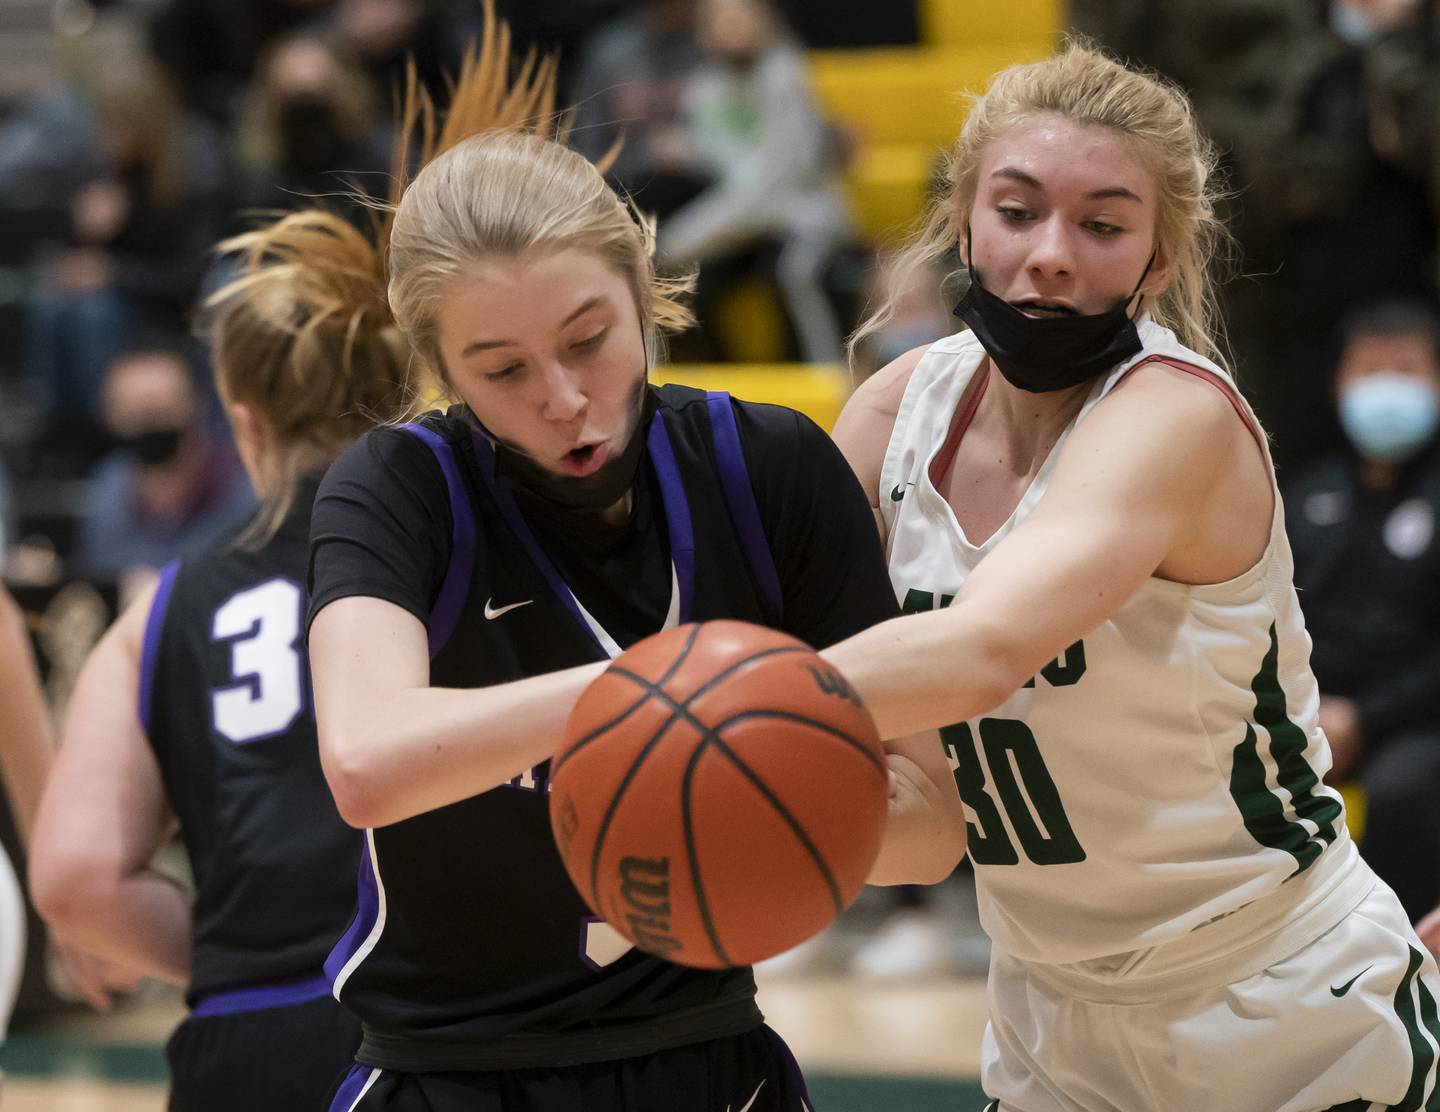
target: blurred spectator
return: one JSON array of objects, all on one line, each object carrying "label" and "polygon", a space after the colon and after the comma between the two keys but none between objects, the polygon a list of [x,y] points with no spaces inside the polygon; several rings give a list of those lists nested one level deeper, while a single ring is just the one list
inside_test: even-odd
[{"label": "blurred spectator", "polygon": [[150,52],[174,82],[186,106],[226,130],[233,122],[260,56],[271,41],[324,14],[335,0],[168,0],[156,9],[149,24]]},{"label": "blurred spectator", "polygon": [[192,553],[228,531],[243,525],[255,510],[255,498],[232,451],[213,436],[206,421],[193,373],[182,348],[153,342],[123,351],[106,370],[103,394],[105,424],[118,447],[100,463],[92,479],[78,555],[82,573],[125,580],[159,569],[172,559]]},{"label": "blurred spectator", "polygon": [[[707,59],[692,75],[683,98],[685,129],[654,140],[651,151],[662,164],[712,176],[713,184],[659,225],[661,260],[672,266],[706,264],[772,245],[777,251],[773,270],[805,361],[838,363],[843,357],[841,323],[824,285],[825,270],[840,250],[855,240],[853,221],[836,162],[836,146],[811,93],[803,54],[781,30],[765,0],[701,0],[699,31]],[[702,270],[698,299],[701,320],[709,319],[706,303],[717,272]]]},{"label": "blurred spectator", "polygon": [[1358,313],[1347,322],[1335,386],[1339,417],[1353,451],[1321,459],[1286,489],[1287,521],[1295,559],[1295,582],[1314,647],[1311,662],[1321,688],[1320,723],[1331,743],[1335,779],[1360,778],[1369,799],[1362,851],[1377,873],[1394,888],[1413,920],[1440,901],[1440,812],[1433,803],[1440,790],[1440,541],[1440,452],[1437,448],[1437,417],[1440,413],[1440,324],[1426,303],[1386,302]]},{"label": "blurred spectator", "polygon": [[333,43],[311,34],[299,34],[279,41],[260,65],[237,141],[244,182],[239,196],[240,215],[313,207],[320,197],[322,206],[345,209],[344,195],[358,189],[377,198],[388,194],[390,127],[380,124],[373,88],[360,70]]},{"label": "blurred spectator", "polygon": [[227,209],[223,169],[214,136],[204,127],[187,120],[157,72],[131,72],[102,85],[97,106],[97,130],[105,164],[103,173],[89,181],[70,199],[70,242],[50,259],[32,300],[28,325],[27,371],[43,398],[52,439],[84,446],[94,439],[100,374],[136,327],[149,323],[172,329],[182,325],[216,239],[223,233]]},{"label": "blurred spectator", "polygon": [[945,302],[946,276],[938,265],[904,266],[896,255],[884,255],[874,269],[867,298],[871,305],[893,304],[894,312],[857,342],[852,363],[858,377],[866,377],[905,353],[958,330],[957,323]]},{"label": "blurred spectator", "polygon": [[446,102],[446,75],[455,73],[469,33],[477,29],[472,24],[460,21],[433,0],[336,0],[330,23],[339,46],[356,59],[388,106],[404,88],[407,59],[413,58],[418,78],[438,104]]},{"label": "blurred spectator", "polygon": [[608,174],[613,184],[636,199],[646,211],[663,219],[712,183],[712,174],[667,157],[673,134],[682,123],[681,100],[689,75],[705,57],[696,32],[696,0],[646,0],[634,11],[597,33],[585,51],[572,98],[577,110],[571,136],[574,147],[594,161],[603,157],[619,139],[624,142]]},{"label": "blurred spectator", "polygon": [[1431,291],[1435,222],[1423,181],[1413,171],[1381,156],[1374,146],[1376,100],[1371,60],[1378,33],[1421,2],[1415,0],[1070,0],[1070,26],[1124,57],[1146,64],[1182,85],[1192,97],[1200,122],[1223,154],[1233,193],[1230,216],[1248,277],[1225,290],[1225,315],[1238,371],[1276,441],[1275,454],[1282,471],[1335,447],[1333,426],[1314,400],[1315,368],[1332,363],[1331,324],[1351,306],[1387,297],[1426,295]]}]

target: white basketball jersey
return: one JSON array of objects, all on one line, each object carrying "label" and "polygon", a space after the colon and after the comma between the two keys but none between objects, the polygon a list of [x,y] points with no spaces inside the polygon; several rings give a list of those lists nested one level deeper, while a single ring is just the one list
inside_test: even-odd
[{"label": "white basketball jersey", "polygon": [[[1331,762],[1327,743],[1317,724],[1318,690],[1308,664],[1311,645],[1292,585],[1292,562],[1277,488],[1269,544],[1256,566],[1223,584],[1192,586],[1151,578],[1116,614],[1074,644],[993,712],[941,731],[969,816],[969,853],[976,868],[983,926],[999,946],[1025,960],[1067,964],[1154,946],[1253,901],[1313,867],[1323,853],[1350,853],[1339,795],[1320,781]],[[984,352],[969,330],[936,342],[920,360],[905,391],[881,472],[880,507],[887,523],[889,567],[898,598],[907,612],[942,607],[958,592],[970,571],[1023,522],[1044,495],[1067,437],[1137,362],[1162,357],[1210,372],[1253,417],[1224,371],[1180,344],[1171,331],[1146,320],[1139,323],[1143,352],[1099,379],[1009,519],[981,545],[971,544],[928,474]]]}]

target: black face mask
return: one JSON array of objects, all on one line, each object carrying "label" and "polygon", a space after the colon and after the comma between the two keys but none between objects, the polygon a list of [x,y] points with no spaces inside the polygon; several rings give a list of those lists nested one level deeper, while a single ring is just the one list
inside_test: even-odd
[{"label": "black face mask", "polygon": [[170,463],[178,456],[184,435],[184,430],[176,427],[158,427],[144,430],[128,436],[116,438],[116,445],[119,450],[131,456],[142,466],[162,466]]},{"label": "black face mask", "polygon": [[1021,390],[1038,393],[1053,392],[1081,384],[1141,352],[1143,345],[1134,322],[1125,311],[1153,266],[1154,252],[1131,294],[1119,300],[1111,309],[1098,314],[1034,318],[985,289],[966,252],[971,285],[953,312],[968,325],[1006,380]]},{"label": "black face mask", "polygon": [[511,483],[520,493],[537,502],[545,509],[563,514],[599,513],[615,505],[633,485],[645,455],[647,429],[659,405],[646,380],[641,378],[635,404],[640,417],[628,443],[620,454],[607,462],[595,473],[581,478],[553,474],[523,451],[496,438],[472,414],[472,418],[494,445],[497,475]]}]

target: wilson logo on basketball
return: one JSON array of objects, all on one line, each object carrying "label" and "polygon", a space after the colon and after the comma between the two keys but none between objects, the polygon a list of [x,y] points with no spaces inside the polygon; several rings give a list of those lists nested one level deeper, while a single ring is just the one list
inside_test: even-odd
[{"label": "wilson logo on basketball", "polygon": [[807,665],[807,669],[822,693],[847,700],[857,706],[862,706],[861,701],[848,682],[839,672],[831,669]]},{"label": "wilson logo on basketball", "polygon": [[668,856],[656,859],[626,856],[619,861],[620,895],[625,908],[625,918],[636,946],[662,956],[681,948],[683,944],[669,933],[671,912]]},{"label": "wilson logo on basketball", "polygon": [[558,816],[552,824],[558,842],[563,852],[573,838],[579,827],[579,818],[578,811],[573,801],[567,798],[563,802]]}]

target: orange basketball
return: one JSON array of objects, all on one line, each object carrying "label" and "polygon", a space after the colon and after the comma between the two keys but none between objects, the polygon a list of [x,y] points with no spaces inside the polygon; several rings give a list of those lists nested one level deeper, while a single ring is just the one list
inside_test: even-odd
[{"label": "orange basketball", "polygon": [[639,948],[682,964],[711,968],[749,964],[786,950],[823,929],[859,893],[879,851],[887,809],[887,770],[873,721],[843,677],[801,641],[771,630],[731,620],[685,626],[645,639],[620,656],[584,693],[567,723],[566,739],[551,762],[551,825],[570,876],[593,910]]}]

